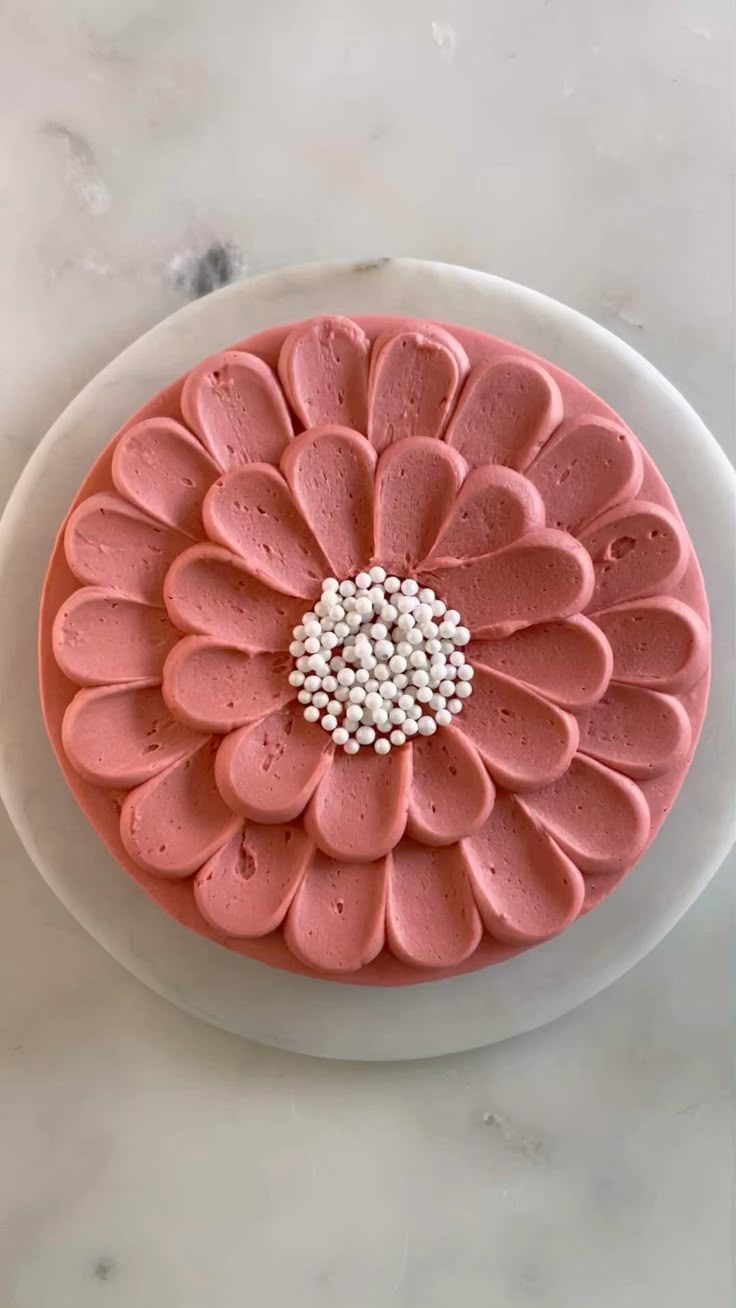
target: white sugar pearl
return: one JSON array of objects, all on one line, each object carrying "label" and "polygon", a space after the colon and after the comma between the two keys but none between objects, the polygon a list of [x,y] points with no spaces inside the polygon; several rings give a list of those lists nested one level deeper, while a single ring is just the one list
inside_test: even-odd
[{"label": "white sugar pearl", "polygon": [[395,673],[393,679],[398,690],[403,690],[408,684],[408,677],[406,673]]},{"label": "white sugar pearl", "polygon": [[417,722],[409,717],[403,726],[403,735],[407,738],[417,734],[418,728]]},{"label": "white sugar pearl", "polygon": [[345,754],[353,755],[359,752],[360,746],[357,739],[349,739],[343,747]]},{"label": "white sugar pearl", "polygon": [[340,685],[344,687],[348,687],[352,686],[355,680],[355,672],[349,668],[345,668],[338,673],[337,680]]},{"label": "white sugar pearl", "polygon": [[297,687],[304,685],[305,681],[305,675],[301,672],[296,670],[289,673],[288,680],[290,685]]},{"label": "white sugar pearl", "polygon": [[407,718],[416,721],[422,716],[422,710],[420,705],[415,703],[409,711],[407,711]]},{"label": "white sugar pearl", "polygon": [[389,716],[391,722],[396,725],[399,726],[405,722],[406,718],[406,714],[405,710],[397,706],[390,709]]},{"label": "white sugar pearl", "polygon": [[446,655],[450,656],[448,655],[453,651],[454,647],[452,640],[447,639],[441,640],[441,651]]},{"label": "white sugar pearl", "polygon": [[459,680],[465,682],[472,681],[474,674],[474,668],[468,664],[463,664],[458,669],[457,675]]},{"label": "white sugar pearl", "polygon": [[374,640],[378,640],[385,639],[388,634],[388,629],[383,623],[379,622],[373,624],[370,629],[370,633]]},{"label": "white sugar pearl", "polygon": [[370,570],[370,577],[373,582],[379,584],[384,583],[386,579],[386,571],[381,565],[375,565]]},{"label": "white sugar pearl", "polygon": [[385,601],[385,593],[383,587],[379,586],[372,586],[368,592],[368,596],[376,607],[381,607]]},{"label": "white sugar pearl", "polygon": [[372,710],[381,706],[381,696],[376,692],[369,692],[365,698],[365,704],[368,709]]},{"label": "white sugar pearl", "polygon": [[434,694],[429,702],[430,708],[436,712],[445,708],[446,700],[444,696],[440,694]]},{"label": "white sugar pearl", "polygon": [[401,673],[405,671],[407,667],[407,661],[405,656],[394,654],[389,661],[389,668],[392,673]]},{"label": "white sugar pearl", "polygon": [[298,670],[306,673],[309,669],[309,662],[308,657],[303,655],[297,659],[296,666]]},{"label": "white sugar pearl", "polygon": [[321,647],[320,639],[315,636],[310,636],[304,643],[306,652],[310,655],[316,654],[320,651]]},{"label": "white sugar pearl", "polygon": [[436,623],[430,621],[426,621],[421,624],[421,630],[424,637],[428,642],[436,643],[436,639],[439,633],[439,628]]},{"label": "white sugar pearl", "polygon": [[369,726],[361,726],[356,733],[357,741],[362,745],[369,745],[374,742],[376,735],[375,730]]},{"label": "white sugar pearl", "polygon": [[447,609],[445,615],[445,620],[452,623],[456,626],[461,622],[461,615],[456,609]]},{"label": "white sugar pearl", "polygon": [[396,625],[400,631],[407,632],[415,626],[415,621],[412,615],[407,612],[402,612],[398,617]]},{"label": "white sugar pearl", "polygon": [[445,679],[440,682],[438,687],[440,694],[446,697],[452,696],[455,688],[453,680]]},{"label": "white sugar pearl", "polygon": [[401,591],[404,596],[416,596],[419,589],[418,583],[413,579],[409,578],[402,581],[401,586]]},{"label": "white sugar pearl", "polygon": [[360,572],[355,578],[355,582],[358,588],[366,590],[370,588],[371,584],[371,576],[365,572]]},{"label": "white sugar pearl", "polygon": [[406,737],[403,731],[397,729],[391,732],[389,739],[394,746],[400,746],[406,743]]},{"label": "white sugar pearl", "polygon": [[346,711],[347,720],[360,722],[362,719],[362,706],[358,703],[350,703]]},{"label": "white sugar pearl", "polygon": [[312,693],[320,690],[321,684],[321,679],[316,675],[310,675],[305,678],[304,685],[305,690]]},{"label": "white sugar pearl", "polygon": [[361,666],[368,671],[372,671],[376,668],[377,660],[373,655],[363,655],[361,658]]},{"label": "white sugar pearl", "polygon": [[383,585],[386,593],[390,594],[398,592],[401,588],[401,584],[398,578],[392,575],[385,578]]},{"label": "white sugar pearl", "polygon": [[320,717],[319,709],[311,705],[304,709],[304,718],[307,722],[314,723],[318,722]]},{"label": "white sugar pearl", "polygon": [[322,581],[322,592],[337,591],[339,588],[339,584],[337,579],[333,577],[328,577]]},{"label": "white sugar pearl", "polygon": [[[354,611],[347,612],[345,618],[345,625],[347,623],[348,631],[353,630],[360,626],[362,620],[360,614],[353,610]],[[340,627],[344,624],[338,624],[335,629],[338,633],[338,627]]]},{"label": "white sugar pearl", "polygon": [[333,604],[330,609],[329,614],[330,620],[334,623],[338,623],[344,619],[346,611],[343,605],[339,604]]},{"label": "white sugar pearl", "polygon": [[349,691],[347,687],[339,686],[338,687],[334,694],[335,699],[341,703],[345,703],[348,699]]},{"label": "white sugar pearl", "polygon": [[386,604],[380,611],[380,618],[383,623],[390,625],[396,621],[398,617],[398,610],[394,605]]},{"label": "white sugar pearl", "polygon": [[457,698],[453,698],[448,701],[447,706],[448,710],[454,715],[462,711],[462,701]]},{"label": "white sugar pearl", "polygon": [[372,715],[374,725],[381,730],[389,726],[389,716],[387,711],[383,708],[375,709]]},{"label": "white sugar pearl", "polygon": [[452,720],[452,713],[445,708],[441,708],[436,714],[436,721],[438,726],[446,726],[450,724]]},{"label": "white sugar pearl", "polygon": [[[425,668],[427,664],[427,657],[424,651],[418,649],[411,653],[409,662],[413,668],[418,669]],[[418,685],[422,683],[414,683]]]},{"label": "white sugar pearl", "polygon": [[298,701],[302,704],[310,704],[312,700],[312,696],[311,693],[305,690],[300,690],[297,697]]},{"label": "white sugar pearl", "polygon": [[411,681],[414,686],[419,687],[428,687],[429,679],[428,673],[423,669],[419,669],[411,674]]},{"label": "white sugar pearl", "polygon": [[338,637],[332,632],[325,631],[322,635],[321,642],[323,649],[330,650],[334,649],[339,643]]},{"label": "white sugar pearl", "polygon": [[406,711],[411,709],[414,705],[414,697],[408,694],[402,694],[398,701],[398,705],[399,709]]},{"label": "white sugar pearl", "polygon": [[350,629],[349,625],[345,622],[339,620],[334,627],[334,634],[338,640],[344,640],[349,635]]},{"label": "white sugar pearl", "polygon": [[319,619],[327,617],[329,610],[329,605],[320,600],[314,605],[314,612]]},{"label": "white sugar pearl", "polygon": [[463,646],[469,643],[470,639],[470,631],[466,627],[458,626],[455,631],[454,638],[454,643],[459,646]]},{"label": "white sugar pearl", "polygon": [[365,682],[365,686],[366,694],[378,692],[379,687],[379,682],[374,676]]},{"label": "white sugar pearl", "polygon": [[418,688],[416,696],[418,703],[429,703],[433,693],[430,687],[425,685]]},{"label": "white sugar pearl", "polygon": [[309,655],[309,668],[321,675],[326,675],[327,669],[327,665],[323,655],[314,653]]},{"label": "white sugar pearl", "polygon": [[329,667],[335,675],[345,668],[346,664],[344,658],[332,655],[334,656],[330,660]]},{"label": "white sugar pearl", "polygon": [[431,606],[432,603],[435,599],[435,592],[430,588],[421,588],[418,593],[418,597],[421,603],[427,604]]},{"label": "white sugar pearl", "polygon": [[407,640],[410,645],[417,647],[423,643],[423,639],[420,629],[414,628],[407,633]]},{"label": "white sugar pearl", "polygon": [[465,661],[464,655],[456,650],[449,654],[449,663],[455,667],[459,667],[463,665]]},{"label": "white sugar pearl", "polygon": [[320,691],[313,695],[312,703],[319,709],[325,708],[330,699],[326,693]]},{"label": "white sugar pearl", "polygon": [[456,633],[456,627],[455,623],[444,620],[439,627],[439,635],[441,639],[452,640]]},{"label": "white sugar pearl", "polygon": [[461,681],[455,686],[455,693],[458,698],[463,699],[468,697],[472,692],[472,686],[469,682]]},{"label": "white sugar pearl", "polygon": [[340,594],[345,597],[349,596],[351,597],[355,595],[355,584],[350,580],[343,580],[339,585],[338,589]]},{"label": "white sugar pearl", "polygon": [[432,613],[435,618],[440,618],[446,613],[446,606],[443,601],[436,599],[431,602]]},{"label": "white sugar pearl", "polygon": [[390,740],[383,738],[376,740],[374,747],[376,753],[379,754],[384,755],[389,753],[391,749],[391,745]]},{"label": "white sugar pearl", "polygon": [[425,623],[430,623],[432,616],[431,606],[425,604],[419,603],[413,611],[413,615],[417,624],[421,626]]},{"label": "white sugar pearl", "polygon": [[322,689],[331,694],[336,689],[338,684],[337,679],[334,675],[327,674],[329,675],[324,676],[322,680]]},{"label": "white sugar pearl", "polygon": [[289,653],[295,658],[303,656],[305,652],[305,646],[302,641],[294,640],[289,644]]},{"label": "white sugar pearl", "polygon": [[338,727],[332,731],[332,739],[335,744],[340,745],[345,745],[349,739],[349,733],[344,727]]},{"label": "white sugar pearl", "polygon": [[406,659],[410,657],[413,647],[408,641],[404,640],[399,642],[396,646],[396,653]]},{"label": "white sugar pearl", "polygon": [[307,637],[312,638],[319,637],[321,634],[321,625],[316,619],[310,618],[304,625],[305,632]]},{"label": "white sugar pearl", "polygon": [[359,686],[364,685],[369,681],[369,671],[361,667],[356,670],[355,675],[355,679]]},{"label": "white sugar pearl", "polygon": [[379,690],[380,688],[380,684],[390,679],[390,673],[388,667],[384,664],[379,664],[375,670],[375,678],[379,684]]},{"label": "white sugar pearl", "polygon": [[321,720],[321,725],[324,730],[328,732],[331,732],[337,728],[337,720],[335,716],[328,713],[323,716]]},{"label": "white sugar pearl", "polygon": [[363,703],[366,697],[366,693],[363,687],[358,684],[350,689],[349,694],[349,699],[352,704],[359,705]]},{"label": "white sugar pearl", "polygon": [[415,596],[411,595],[403,595],[398,598],[396,606],[400,615],[413,615],[413,611],[418,607],[418,602]]},{"label": "white sugar pearl", "polygon": [[375,654],[378,659],[389,660],[392,656],[394,652],[394,646],[392,642],[387,640],[378,640],[374,646]]},{"label": "white sugar pearl", "polygon": [[341,714],[342,708],[340,702],[332,698],[328,703],[327,708],[328,714],[336,717]]},{"label": "white sugar pearl", "polygon": [[388,700],[396,698],[398,692],[394,682],[390,680],[384,680],[380,688],[380,693],[383,698]]},{"label": "white sugar pearl", "polygon": [[424,715],[419,719],[418,726],[419,733],[425,736],[429,736],[435,733],[437,726],[435,718]]},{"label": "white sugar pearl", "polygon": [[373,612],[373,606],[371,600],[366,596],[360,596],[357,600],[355,606],[355,612],[359,614],[362,617],[366,617]]},{"label": "white sugar pearl", "polygon": [[426,638],[426,629],[423,633],[425,636],[425,648],[428,654],[433,655],[441,652],[441,644],[435,637]]}]

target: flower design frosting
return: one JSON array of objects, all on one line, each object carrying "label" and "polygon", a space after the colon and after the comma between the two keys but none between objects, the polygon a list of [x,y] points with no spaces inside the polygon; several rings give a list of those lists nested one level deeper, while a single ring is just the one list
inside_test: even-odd
[{"label": "flower design frosting", "polygon": [[[275,367],[247,348],[225,351],[194,367],[183,384],[180,418],[148,416],[124,430],[114,446],[111,488],[81,498],[65,525],[64,551],[78,586],[60,607],[52,630],[55,662],[78,689],[63,716],[63,750],[80,778],[120,795],[120,838],[130,861],[156,878],[186,880],[203,921],[224,939],[250,940],[278,932],[302,967],[328,973],[354,973],[385,952],[415,969],[457,969],[490,937],[512,951],[558,934],[635,864],[654,832],[649,787],[684,772],[694,741],[688,694],[708,670],[709,640],[704,615],[682,599],[680,583],[694,563],[690,543],[676,511],[647,496],[643,451],[624,423],[597,412],[568,415],[552,369],[514,349],[472,361],[455,335],[435,324],[384,320],[371,330],[343,317],[304,321],[285,335]],[[289,647],[327,577],[352,578],[369,568],[416,580],[461,615],[472,637],[463,652],[472,673],[472,695],[430,735],[407,735],[395,749],[350,749],[303,713],[306,696]]]}]

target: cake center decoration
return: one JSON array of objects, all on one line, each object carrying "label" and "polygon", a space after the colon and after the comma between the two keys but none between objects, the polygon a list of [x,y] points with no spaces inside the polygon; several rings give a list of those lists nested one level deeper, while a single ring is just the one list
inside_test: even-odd
[{"label": "cake center decoration", "polygon": [[449,609],[431,588],[421,586],[417,580],[389,575],[383,567],[375,566],[351,579],[326,578],[322,583],[321,598],[294,629],[289,651],[296,663],[288,682],[297,689],[305,721],[321,726],[347,755],[357,754],[362,747],[370,747],[383,756],[417,734],[428,737],[449,724],[471,694],[474,671],[463,651],[471,637],[457,610]]}]

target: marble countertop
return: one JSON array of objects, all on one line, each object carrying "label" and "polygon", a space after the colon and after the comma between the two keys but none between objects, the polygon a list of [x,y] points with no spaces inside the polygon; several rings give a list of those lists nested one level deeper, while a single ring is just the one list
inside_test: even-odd
[{"label": "marble countertop", "polygon": [[[38,439],[82,384],[134,337],[183,303],[234,278],[305,259],[410,254],[486,268],[551,293],[613,329],[654,362],[693,403],[732,457],[730,301],[730,0],[641,0],[612,5],[590,0],[322,0],[266,5],[240,0],[5,0],[0,11],[0,346],[0,494],[4,499]],[[0,838],[4,898],[0,926],[0,1302],[4,1308],[414,1308],[652,1308],[729,1308],[731,1209],[732,880],[725,869],[665,942],[619,984],[553,1026],[486,1051],[419,1064],[328,1064],[248,1045],[181,1015],[128,976],[88,938],[41,883],[4,818]]]}]

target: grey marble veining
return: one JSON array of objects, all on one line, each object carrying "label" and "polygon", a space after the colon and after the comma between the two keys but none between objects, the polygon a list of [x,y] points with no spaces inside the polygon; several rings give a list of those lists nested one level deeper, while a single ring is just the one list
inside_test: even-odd
[{"label": "grey marble veining", "polygon": [[[180,305],[236,277],[312,257],[354,257],[369,265],[391,252],[457,261],[512,277],[574,304],[630,341],[675,381],[733,456],[730,372],[730,4],[725,0],[642,0],[611,5],[571,0],[405,0],[255,3],[250,0],[5,1],[0,10],[0,236],[3,248],[0,305],[0,494],[7,492],[43,432],[85,381],[135,336]],[[484,1052],[405,1066],[318,1063],[239,1042],[177,1013],[121,971],[75,924],[42,884],[5,821],[0,827],[4,911],[0,918],[0,1300],[5,1308],[283,1307],[526,1308],[729,1308],[730,1286],[732,888],[723,873],[665,942],[618,985],[552,1026]]]}]

